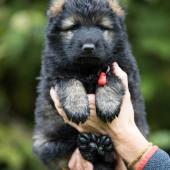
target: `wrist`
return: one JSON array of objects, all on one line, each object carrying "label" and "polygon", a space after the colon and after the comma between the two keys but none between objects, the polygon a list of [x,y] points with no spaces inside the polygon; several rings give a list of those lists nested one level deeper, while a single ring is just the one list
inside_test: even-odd
[{"label": "wrist", "polygon": [[115,130],[109,133],[112,139],[115,146],[115,148],[118,153],[125,161],[130,162],[136,158],[141,152],[145,148],[147,147],[149,143],[141,133],[137,127],[136,125],[135,125],[128,128],[116,130],[118,131],[116,133]]}]

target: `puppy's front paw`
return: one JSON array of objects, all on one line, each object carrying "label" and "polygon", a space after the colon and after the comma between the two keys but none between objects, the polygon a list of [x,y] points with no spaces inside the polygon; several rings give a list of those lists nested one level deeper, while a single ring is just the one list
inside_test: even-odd
[{"label": "puppy's front paw", "polygon": [[98,117],[102,119],[103,121],[108,122],[112,122],[113,119],[119,114],[122,101],[123,96],[124,94],[124,90],[123,86],[119,80],[117,79],[115,80],[109,84],[103,87],[99,87],[96,92],[96,108]]},{"label": "puppy's front paw", "polygon": [[77,124],[82,123],[84,123],[87,119],[89,115],[90,111],[89,107],[88,98],[86,94],[85,90],[81,82],[73,79],[61,84],[63,83],[60,83],[60,88],[57,87],[57,91],[60,99],[60,101],[67,116],[69,120],[70,120]]},{"label": "puppy's front paw", "polygon": [[87,119],[89,115],[90,111],[88,105],[88,101],[85,97],[83,100],[82,95],[80,99],[80,96],[78,99],[70,97],[68,97],[63,106],[63,107],[68,118],[70,120],[77,124],[82,123],[84,123]]}]

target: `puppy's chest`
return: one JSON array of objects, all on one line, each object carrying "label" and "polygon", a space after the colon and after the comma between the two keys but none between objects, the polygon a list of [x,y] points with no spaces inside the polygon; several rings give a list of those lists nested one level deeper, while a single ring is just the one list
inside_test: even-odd
[{"label": "puppy's chest", "polygon": [[87,76],[85,75],[68,75],[70,74],[63,76],[58,76],[57,79],[59,82],[66,80],[70,80],[73,79],[78,80],[82,83],[87,93],[88,94],[95,93],[97,86],[98,88],[98,83],[97,85],[99,76],[98,74],[92,74]]},{"label": "puppy's chest", "polygon": [[85,76],[78,76],[77,78],[83,85],[85,89],[88,94],[93,93],[95,93],[96,89],[98,85],[97,84],[99,75],[97,74],[91,74],[93,75]]},{"label": "puppy's chest", "polygon": [[93,72],[82,72],[78,71],[78,72],[73,71],[75,72],[65,70],[63,71],[58,74],[57,73],[56,79],[61,82],[62,81],[67,80],[67,81],[72,79],[79,80],[83,85],[85,89],[88,94],[92,93],[95,94],[96,90],[96,89],[99,85],[98,83],[100,76],[102,72],[106,74],[107,78],[109,75],[107,71],[106,69],[106,71],[100,70],[96,70]]},{"label": "puppy's chest", "polygon": [[101,71],[100,71],[96,74],[92,74],[91,76],[83,77],[82,77],[79,79],[83,84],[85,88],[87,93],[90,94],[92,93],[95,94],[96,90],[97,87],[106,85],[110,75],[109,71],[111,70],[110,69],[106,71],[105,72]]},{"label": "puppy's chest", "polygon": [[97,86],[96,80],[95,82],[90,81],[92,82],[82,82],[86,90],[87,94],[89,94],[93,93],[94,94],[96,90]]}]

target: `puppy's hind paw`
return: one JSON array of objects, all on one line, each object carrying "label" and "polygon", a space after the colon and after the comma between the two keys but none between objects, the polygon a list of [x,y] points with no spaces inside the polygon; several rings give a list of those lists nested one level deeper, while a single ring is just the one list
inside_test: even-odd
[{"label": "puppy's hind paw", "polygon": [[113,143],[110,137],[105,135],[101,136],[100,135],[98,142],[98,151],[99,155],[103,156],[103,154],[104,156],[106,152],[112,152],[113,150]]},{"label": "puppy's hind paw", "polygon": [[93,163],[101,159],[105,159],[104,158],[107,153],[109,153],[113,152],[113,144],[111,138],[109,136],[103,135],[98,136],[94,134],[90,133],[83,133],[78,136],[78,146],[82,156],[83,156],[83,158]]},{"label": "puppy's hind paw", "polygon": [[94,162],[97,154],[98,154],[98,148],[97,144],[98,142],[98,138],[95,134],[87,133],[83,133],[79,135],[78,138],[78,146],[81,153],[84,158],[85,159],[89,161]]}]

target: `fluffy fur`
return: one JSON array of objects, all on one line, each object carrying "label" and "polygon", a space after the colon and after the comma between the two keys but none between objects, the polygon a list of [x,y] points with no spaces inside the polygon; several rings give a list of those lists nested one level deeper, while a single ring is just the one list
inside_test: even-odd
[{"label": "fluffy fur", "polygon": [[[88,93],[96,93],[96,99],[97,115],[104,121],[112,121],[119,111],[123,94],[123,87],[119,79],[111,74],[111,72],[107,72],[107,85],[103,87],[97,87],[97,82],[100,71],[106,71],[113,61],[118,62],[119,66],[128,74],[129,88],[135,113],[135,121],[141,131],[144,135],[148,135],[148,129],[145,117],[145,111],[143,99],[139,90],[140,80],[136,62],[131,52],[124,23],[124,14],[117,1],[114,7],[115,0],[111,4],[111,0],[73,0],[63,1],[57,0],[52,2],[49,12],[49,20],[46,35],[46,43],[42,59],[42,63],[35,114],[36,119],[36,123],[33,141],[33,150],[47,166],[51,170],[55,169],[57,170],[62,169],[77,146],[77,142],[78,132],[74,129],[64,123],[62,119],[57,113],[50,96],[50,89],[57,85],[58,93],[60,100],[69,119],[76,123],[85,122],[89,114],[89,110],[87,96]],[[95,162],[94,169],[98,170],[113,169],[113,164],[114,158],[113,153],[105,155],[102,159]],[[85,48],[90,46],[90,48]]]}]

